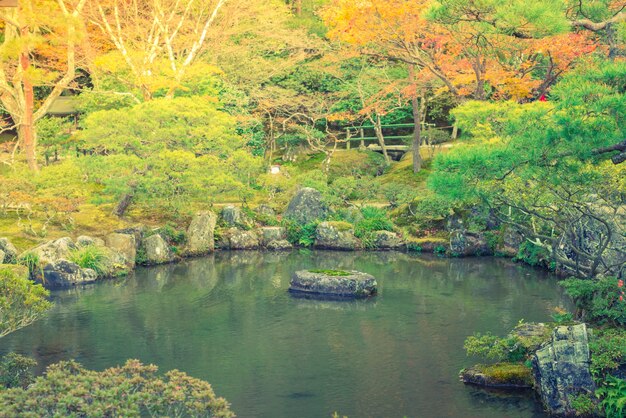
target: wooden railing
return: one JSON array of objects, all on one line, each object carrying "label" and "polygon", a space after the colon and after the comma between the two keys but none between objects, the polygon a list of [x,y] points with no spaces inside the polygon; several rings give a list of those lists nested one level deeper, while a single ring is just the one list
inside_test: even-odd
[{"label": "wooden railing", "polygon": [[[365,136],[365,130],[373,130],[377,127],[373,125],[363,125],[358,127],[350,126],[344,127],[346,134],[346,149],[351,149],[351,142],[358,141],[360,142],[360,147],[365,147],[366,142],[374,141],[378,142],[378,138],[375,136]],[[383,131],[386,130],[393,129],[397,130],[410,128],[414,129],[415,123],[402,123],[400,124],[393,124],[381,125],[380,127]],[[383,135],[385,140],[404,140],[412,138],[413,134],[412,132],[405,135]],[[422,123],[422,129],[449,129],[453,128],[452,126],[438,127],[434,124],[426,123]]]}]

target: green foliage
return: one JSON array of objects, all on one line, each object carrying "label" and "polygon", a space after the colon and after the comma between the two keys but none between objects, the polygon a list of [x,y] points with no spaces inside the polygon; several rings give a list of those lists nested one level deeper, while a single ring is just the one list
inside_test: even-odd
[{"label": "green foliage", "polygon": [[82,268],[88,268],[94,270],[99,277],[104,276],[107,272],[107,266],[109,265],[110,261],[106,251],[102,248],[95,245],[86,245],[86,246],[75,249],[70,252],[70,260],[78,265]]},{"label": "green foliage", "polygon": [[387,167],[384,158],[381,154],[372,151],[350,150],[339,153],[336,153],[331,160],[329,170],[329,178],[333,180],[344,177],[352,177],[356,178],[369,177],[376,177],[382,175],[385,171]]},{"label": "green foliage", "polygon": [[441,226],[442,223],[451,212],[454,206],[449,200],[442,196],[431,192],[427,192],[408,203],[406,211],[410,217],[411,222],[422,228],[426,229]]},{"label": "green foliage", "polygon": [[365,206],[360,209],[362,218],[357,221],[354,226],[354,233],[356,237],[360,239],[365,248],[375,248],[375,231],[393,231],[394,226],[387,213],[384,209],[370,206]]},{"label": "green foliage", "polygon": [[601,388],[597,389],[596,394],[602,399],[600,404],[604,411],[607,418],[622,418],[626,412],[626,380],[611,376],[606,377]]},{"label": "green foliage", "polygon": [[551,316],[555,323],[561,325],[565,324],[570,323],[573,321],[573,314],[569,312],[558,310],[560,311],[555,311]]},{"label": "green foliage", "polygon": [[509,336],[505,338],[494,336],[488,333],[483,335],[478,332],[465,340],[464,345],[467,355],[483,357],[491,360],[500,361],[519,362],[525,359],[528,354],[527,350],[515,336]]},{"label": "green foliage", "polygon": [[221,196],[227,199],[249,200],[254,193],[256,179],[263,169],[263,161],[243,149],[244,139],[237,134],[235,118],[220,110],[216,102],[209,97],[182,97],[171,100],[157,99],[128,108],[98,111],[88,115],[84,122],[84,128],[79,134],[79,139],[92,155],[80,159],[79,164],[86,178],[100,187],[100,193],[96,203],[117,202],[127,196],[133,196],[133,203],[152,211],[159,211],[176,215],[190,210],[194,202],[206,202]]},{"label": "green foliage", "polygon": [[348,203],[348,201],[354,199],[357,189],[357,180],[353,177],[341,177],[332,182],[331,189],[331,194],[335,197],[337,201],[331,203],[335,203],[339,205],[344,205]]},{"label": "green foliage", "polygon": [[306,247],[311,247],[315,242],[316,235],[317,223],[299,224],[295,222],[287,221],[283,221],[283,225],[286,229],[287,233],[287,240],[291,243],[295,245]]},{"label": "green foliage", "polygon": [[596,403],[590,395],[586,394],[579,394],[568,400],[570,404],[578,416],[592,416],[596,413],[597,409]]},{"label": "green foliage", "polygon": [[418,243],[409,241],[407,244],[407,250],[411,252],[421,253],[423,249],[421,245]]},{"label": "green foliage", "polygon": [[573,299],[580,313],[581,318],[602,324],[606,323],[623,326],[626,325],[626,301],[622,294],[623,290],[623,282],[613,277],[599,277],[601,278],[584,280],[571,278],[559,283]]},{"label": "green foliage", "polygon": [[165,99],[156,99],[129,108],[100,111],[89,114],[82,123],[84,128],[79,134],[79,139],[84,142],[86,147],[100,153],[115,154],[130,153],[143,157],[165,150],[184,150],[199,155],[225,156],[244,145],[242,138],[236,135],[236,124],[234,118],[219,110],[214,100],[208,97],[188,97],[169,100]]},{"label": "green foliage", "polygon": [[67,147],[70,137],[69,133],[72,121],[62,118],[49,116],[39,119],[36,125],[38,142],[44,147],[44,155],[48,163],[53,154],[59,152],[60,148]]},{"label": "green foliage", "polygon": [[45,375],[38,377],[27,389],[17,388],[0,391],[0,409],[8,416],[20,416],[25,418],[47,416],[70,416],[81,417],[104,416],[125,416],[129,417],[156,416],[234,417],[226,400],[215,395],[210,384],[201,380],[193,378],[177,370],[168,371],[163,378],[157,375],[158,367],[151,365],[146,366],[135,360],[128,360],[124,366],[111,368],[101,372],[91,371],[72,361],[59,363],[48,367]]},{"label": "green foliage", "polygon": [[373,231],[393,231],[394,226],[391,220],[389,219],[387,211],[383,209],[371,206],[366,206],[360,209],[364,219],[357,223],[355,227],[355,234]]},{"label": "green foliage", "polygon": [[425,143],[432,145],[442,144],[451,140],[451,136],[446,130],[440,129],[429,128],[422,131],[422,137]]},{"label": "green foliage", "polygon": [[186,231],[177,227],[177,226],[171,223],[167,223],[166,225],[158,229],[158,232],[162,237],[165,240],[169,243],[178,246],[185,244],[187,240]]},{"label": "green foliage", "polygon": [[591,363],[590,370],[595,377],[601,378],[605,375],[615,371],[623,364],[626,364],[626,330],[617,328],[610,328],[606,329],[594,329],[589,342],[591,353]]},{"label": "green foliage", "polygon": [[37,362],[33,359],[11,352],[4,356],[0,362],[0,388],[17,388],[15,387],[25,388],[34,381],[34,377],[31,369],[37,365]]},{"label": "green foliage", "polygon": [[526,240],[521,243],[518,250],[518,253],[515,259],[523,262],[532,266],[537,266],[542,264],[549,258],[549,254],[547,250],[543,247],[537,245],[527,240]]},{"label": "green foliage", "polygon": [[144,248],[140,246],[137,250],[136,252],[135,261],[137,265],[144,265],[148,263],[147,255]]},{"label": "green foliage", "polygon": [[[450,152],[438,154],[433,163],[433,171],[428,180],[429,188],[448,202],[454,208],[486,203],[498,216],[515,224],[517,229],[532,240],[541,239],[542,245],[551,248],[549,260],[555,261],[554,267],[582,277],[596,274],[606,269],[593,266],[609,265],[604,255],[619,249],[612,240],[607,250],[598,245],[608,236],[620,234],[617,224],[622,221],[611,215],[610,211],[621,207],[624,203],[623,168],[606,161],[611,154],[594,155],[594,150],[620,143],[626,135],[621,118],[626,111],[626,95],[622,85],[626,75],[626,62],[591,61],[571,72],[552,88],[549,102],[516,103],[512,102],[502,103],[467,102],[453,111],[457,124],[470,140],[459,142]],[[526,244],[527,254],[520,255],[534,265],[541,261],[537,251]],[[592,228],[597,236],[592,242],[577,241],[573,236],[584,234],[585,228]],[[599,225],[597,218],[608,222],[609,226]],[[590,196],[602,196],[601,203]],[[601,263],[596,265],[596,250]],[[606,268],[611,275],[615,269]]]},{"label": "green foliage", "polygon": [[[548,36],[565,32],[570,29],[570,24],[564,11],[565,10],[563,2],[559,0],[511,0],[504,2],[497,0],[486,0],[469,4],[462,0],[436,1],[428,12],[428,18],[434,21],[444,23],[449,25],[464,22],[466,16],[481,16],[472,23],[473,30],[477,30],[483,34],[490,34],[509,35],[515,31],[529,31],[533,37],[539,37]],[[498,24],[490,24],[496,20]]]},{"label": "green foliage", "polygon": [[442,245],[439,245],[434,248],[434,253],[437,254],[442,255],[446,253],[446,247]]},{"label": "green foliage", "polygon": [[38,273],[42,268],[40,261],[39,255],[35,253],[31,252],[26,252],[19,257],[17,261],[18,264],[24,266],[28,269],[29,275],[32,277]]},{"label": "green foliage", "polygon": [[40,285],[33,282],[29,279],[28,271],[25,267],[16,265],[0,265],[0,338],[29,324],[42,317],[51,306],[51,304],[47,299],[49,292]]}]

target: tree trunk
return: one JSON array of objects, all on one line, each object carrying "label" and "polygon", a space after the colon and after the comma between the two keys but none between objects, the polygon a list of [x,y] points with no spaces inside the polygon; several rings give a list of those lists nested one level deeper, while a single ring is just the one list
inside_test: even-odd
[{"label": "tree trunk", "polygon": [[114,214],[119,217],[122,217],[132,202],[134,195],[133,193],[126,193],[122,198],[118,204],[114,211]]},{"label": "tree trunk", "polygon": [[293,0],[293,9],[294,13],[298,16],[301,16],[302,14],[302,0]]},{"label": "tree trunk", "polygon": [[380,116],[379,114],[376,114],[376,121],[372,120],[374,127],[375,133],[382,151],[386,164],[389,165],[391,164],[388,154],[384,137],[382,131],[382,126]]},{"label": "tree trunk", "polygon": [[609,61],[614,61],[617,56],[618,56],[619,52],[616,29],[612,23],[608,23],[606,27],[606,34],[609,47],[608,55]]},{"label": "tree trunk", "polygon": [[[422,158],[420,153],[421,139],[421,108],[416,92],[411,99],[414,127],[412,143],[413,167],[413,172],[417,173],[421,170],[422,164]],[[409,65],[409,80],[412,84],[416,82],[415,75],[415,65]]]},{"label": "tree trunk", "polygon": [[20,55],[20,63],[24,77],[22,81],[24,94],[24,113],[18,130],[18,134],[25,152],[26,158],[29,168],[33,171],[39,171],[36,156],[36,134],[34,122],[34,90],[32,82],[27,77],[26,72],[30,65],[30,60],[27,52]]}]

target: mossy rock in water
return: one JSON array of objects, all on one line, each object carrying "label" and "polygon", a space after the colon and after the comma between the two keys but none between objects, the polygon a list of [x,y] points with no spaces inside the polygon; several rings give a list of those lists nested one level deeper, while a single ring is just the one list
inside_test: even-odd
[{"label": "mossy rock in water", "polygon": [[531,388],[533,385],[532,370],[521,363],[498,363],[491,365],[478,365],[462,370],[460,374],[461,381],[468,384],[473,384],[481,386],[497,388]]},{"label": "mossy rock in water", "polygon": [[289,291],[296,295],[313,296],[323,298],[366,298],[375,295],[377,290],[377,283],[374,277],[366,273],[355,271],[329,270],[302,270],[294,273],[291,280]]},{"label": "mossy rock in water", "polygon": [[309,270],[309,272],[314,273],[322,274],[330,276],[336,276],[334,277],[341,276],[347,276],[351,275],[351,273],[346,271],[340,270],[331,270],[317,269],[315,270]]}]

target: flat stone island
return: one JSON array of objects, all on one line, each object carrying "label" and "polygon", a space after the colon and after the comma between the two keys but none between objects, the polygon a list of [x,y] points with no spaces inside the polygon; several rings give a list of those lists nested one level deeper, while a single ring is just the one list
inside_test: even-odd
[{"label": "flat stone island", "polygon": [[377,291],[377,284],[376,280],[372,275],[358,271],[328,270],[301,270],[294,273],[290,282],[290,286],[289,291],[295,294],[327,297],[346,298],[366,298],[375,295]]}]

